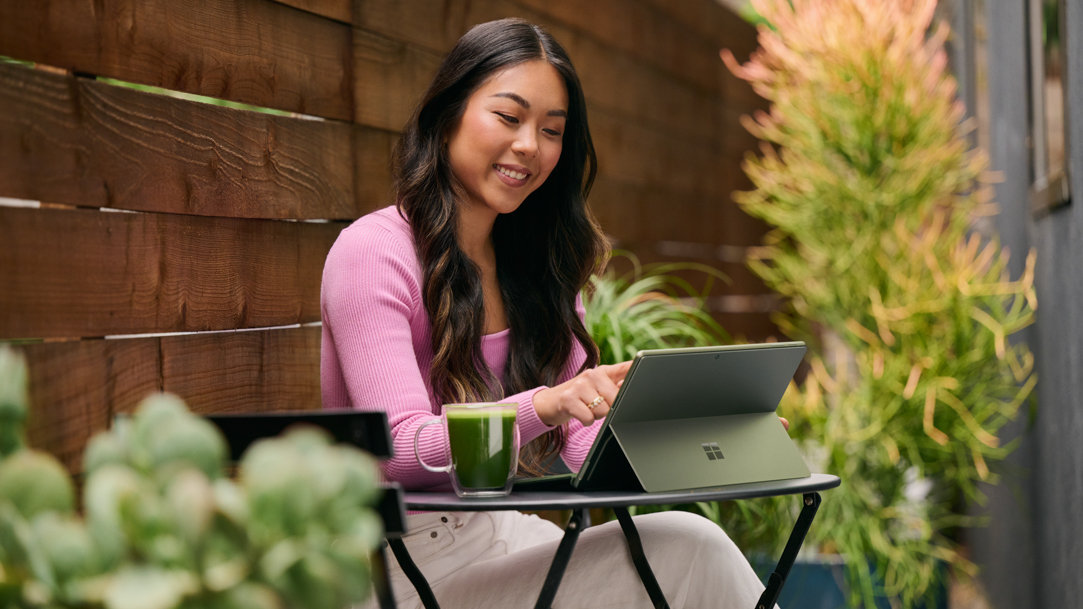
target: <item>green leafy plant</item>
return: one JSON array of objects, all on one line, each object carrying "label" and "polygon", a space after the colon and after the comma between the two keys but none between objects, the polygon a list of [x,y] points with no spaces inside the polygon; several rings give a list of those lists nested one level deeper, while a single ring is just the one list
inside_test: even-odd
[{"label": "green leafy plant", "polygon": [[[808,542],[846,556],[850,591],[868,605],[881,595],[911,607],[933,587],[944,562],[970,573],[974,567],[961,557],[954,534],[965,523],[964,501],[982,501],[978,483],[995,479],[990,464],[1009,453],[996,435],[1029,398],[1036,382],[1030,350],[1011,337],[1033,321],[1036,306],[1033,252],[1018,280],[1008,276],[1008,252],[978,230],[977,219],[991,213],[986,158],[967,144],[965,113],[946,65],[944,24],[934,25],[935,0],[754,0],[753,6],[771,25],[759,28],[760,48],[745,65],[723,50],[725,65],[771,103],[769,110],[744,119],[744,126],[763,142],[760,154],[748,157],[743,167],[756,188],[737,196],[742,208],[772,228],[750,259],[750,267],[789,304],[775,319],[785,335],[809,343],[810,374],[787,394],[782,408],[814,469],[839,475],[844,484],[826,497]],[[786,532],[793,515],[779,502],[758,502],[757,522]],[[740,532],[746,515],[736,515],[728,528]]]},{"label": "green leafy plant", "polygon": [[294,428],[281,436],[258,441],[242,456],[236,480],[224,477],[226,444],[215,426],[188,411],[182,400],[168,393],[148,396],[131,417],[118,419],[110,430],[93,436],[85,451],[82,515],[76,512],[74,485],[64,468],[51,455],[25,447],[21,423],[27,412],[25,362],[8,347],[0,346],[0,417],[15,440],[0,462],[0,606],[17,608],[156,609],[339,609],[364,600],[369,594],[369,558],[382,537],[382,523],[371,507],[378,496],[378,471],[374,459],[355,448],[332,444],[328,435],[311,428]]},{"label": "green leafy plant", "polygon": [[[616,272],[612,264],[602,273],[592,277],[589,288],[584,291],[585,327],[600,349],[600,363],[616,363],[633,358],[637,350],[670,347],[700,346],[719,344],[729,339],[727,333],[711,316],[706,306],[706,300],[715,282],[727,280],[717,269],[697,263],[673,263],[644,266],[631,254],[619,253],[614,257],[629,262],[630,270],[622,274]],[[689,277],[702,277],[703,285],[697,288]]]}]

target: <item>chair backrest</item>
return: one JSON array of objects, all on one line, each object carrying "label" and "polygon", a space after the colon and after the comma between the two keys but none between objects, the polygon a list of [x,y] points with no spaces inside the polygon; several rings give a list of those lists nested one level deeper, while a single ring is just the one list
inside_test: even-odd
[{"label": "chair backrest", "polygon": [[[268,413],[237,413],[204,415],[206,419],[215,424],[223,433],[227,441],[231,460],[238,461],[250,445],[259,439],[276,436],[295,425],[311,425],[323,429],[337,442],[351,445],[366,451],[381,460],[393,456],[393,447],[386,412],[336,411],[291,411]],[[405,532],[405,514],[401,486],[397,484],[384,484],[383,493],[376,508],[382,518],[386,535],[400,535]]]}]

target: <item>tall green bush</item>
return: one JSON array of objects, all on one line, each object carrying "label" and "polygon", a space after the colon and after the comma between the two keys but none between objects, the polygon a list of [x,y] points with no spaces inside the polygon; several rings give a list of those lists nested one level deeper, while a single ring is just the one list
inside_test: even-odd
[{"label": "tall green bush", "polygon": [[[976,220],[992,213],[986,157],[967,143],[968,126],[943,49],[947,26],[934,22],[936,0],[753,0],[753,5],[770,26],[759,26],[759,48],[744,65],[724,50],[725,65],[771,104],[769,110],[744,119],[745,128],[762,141],[760,154],[748,156],[743,166],[755,189],[737,195],[744,210],[768,223],[770,231],[750,259],[750,267],[788,303],[776,319],[784,334],[809,343],[810,374],[788,393],[783,408],[814,469],[841,476],[844,485],[826,496],[809,543],[846,555],[850,587],[868,603],[880,594],[911,606],[935,584],[938,562],[971,568],[958,551],[956,528],[965,522],[963,503],[982,500],[978,483],[994,479],[990,465],[1009,453],[997,434],[1027,400],[1036,382],[1032,354],[1012,336],[1032,322],[1036,306],[1033,252],[1018,280],[1008,276],[1008,253],[992,235],[977,230]],[[783,504],[771,503],[758,509],[785,512]],[[735,517],[731,532],[747,521]]]}]

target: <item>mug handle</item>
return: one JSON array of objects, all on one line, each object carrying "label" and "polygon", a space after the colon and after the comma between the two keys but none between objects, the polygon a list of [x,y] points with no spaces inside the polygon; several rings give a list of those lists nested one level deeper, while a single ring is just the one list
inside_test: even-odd
[{"label": "mug handle", "polygon": [[428,471],[438,473],[446,473],[451,471],[452,467],[451,463],[442,467],[434,467],[424,462],[420,454],[419,445],[420,434],[423,428],[432,424],[442,424],[442,418],[433,418],[419,425],[416,431],[413,444],[415,456],[419,464]]}]

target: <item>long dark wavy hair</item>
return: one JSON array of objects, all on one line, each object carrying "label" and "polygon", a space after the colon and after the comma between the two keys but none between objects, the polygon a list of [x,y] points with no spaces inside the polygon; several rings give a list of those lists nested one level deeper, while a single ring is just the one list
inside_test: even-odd
[{"label": "long dark wavy hair", "polygon": [[[577,75],[564,49],[542,28],[518,19],[505,19],[473,26],[448,54],[402,134],[393,159],[397,206],[410,223],[424,276],[423,299],[432,324],[433,364],[428,376],[436,394],[444,403],[494,400],[541,385],[556,385],[577,340],[588,354],[582,370],[598,364],[597,350],[574,308],[575,297],[608,255],[608,244],[586,207],[586,199],[596,174],[596,156],[588,126],[583,92]],[[497,258],[497,273],[510,330],[510,351],[502,379],[489,371],[482,357],[481,340],[484,330],[484,308],[479,270],[460,248],[456,237],[457,187],[444,142],[463,114],[470,95],[497,71],[529,60],[546,60],[561,75],[567,90],[569,104],[560,158],[547,180],[525,199],[516,211],[498,216],[491,237]],[[563,426],[522,450],[520,462],[525,471],[538,472],[567,442]]]}]

